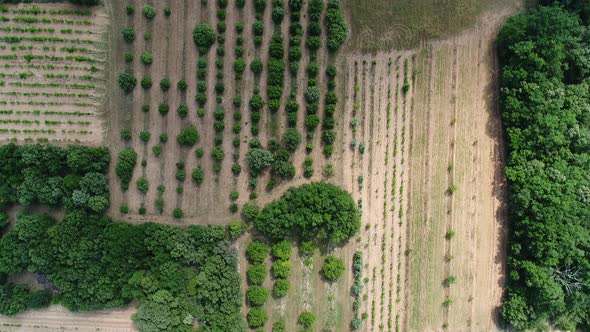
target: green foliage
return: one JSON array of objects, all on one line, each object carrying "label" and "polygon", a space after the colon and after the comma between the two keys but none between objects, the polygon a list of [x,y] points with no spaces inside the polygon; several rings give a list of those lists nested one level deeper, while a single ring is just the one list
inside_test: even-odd
[{"label": "green foliage", "polygon": [[160,104],[158,108],[158,112],[163,116],[167,115],[169,111],[169,105],[164,103],[162,104]]},{"label": "green foliage", "polygon": [[316,182],[289,189],[281,198],[265,206],[254,223],[256,230],[273,240],[281,240],[290,235],[296,235],[305,240],[319,240],[338,243],[346,240],[358,232],[360,228],[359,214],[350,194],[334,185],[323,182]]},{"label": "green foliage", "polygon": [[272,272],[274,277],[278,279],[286,279],[290,276],[291,268],[291,263],[287,261],[274,261],[272,265]]},{"label": "green foliage", "polygon": [[180,219],[184,217],[184,213],[183,212],[180,208],[175,208],[173,211],[173,217],[176,219]]},{"label": "green foliage", "polygon": [[549,323],[561,330],[588,330],[590,318],[590,290],[587,286],[590,282],[589,266],[590,210],[590,181],[588,177],[590,156],[588,111],[590,107],[590,63],[588,27],[581,24],[579,14],[586,20],[588,12],[578,12],[579,7],[589,8],[585,1],[561,1],[576,12],[571,13],[559,7],[540,7],[527,13],[510,18],[499,33],[497,45],[500,62],[502,67],[500,104],[508,154],[505,174],[508,180],[511,233],[509,238],[507,290],[501,312],[504,319],[518,330],[548,329],[544,324]]},{"label": "green foliage", "polygon": [[137,188],[140,192],[146,194],[149,189],[149,183],[147,179],[143,176],[136,181],[136,186]]},{"label": "green foliage", "polygon": [[193,169],[191,177],[197,186],[201,185],[204,177],[204,173],[201,167],[200,166],[194,169]]},{"label": "green foliage", "polygon": [[296,128],[287,128],[284,133],[283,140],[285,146],[288,151],[293,152],[297,149],[301,141],[301,136],[297,130]]},{"label": "green foliage", "polygon": [[263,63],[261,59],[259,58],[255,58],[250,64],[250,69],[257,75],[261,73],[263,69]]},{"label": "green foliage", "polygon": [[257,241],[251,241],[246,250],[246,256],[251,264],[259,264],[263,263],[266,259],[269,253],[269,249],[268,245],[263,242]]},{"label": "green foliage", "polygon": [[[242,298],[235,254],[231,251],[223,228],[194,226],[183,229],[151,223],[136,226],[119,222],[78,209],[66,204],[66,215],[63,221],[57,222],[45,216],[18,214],[14,228],[0,239],[0,273],[15,273],[25,269],[44,275],[59,289],[59,296],[53,299],[73,311],[94,311],[127,306],[133,298],[138,300],[137,314],[133,317],[140,331],[189,331],[197,318],[200,328],[206,331],[243,331],[245,324],[240,313]],[[34,146],[13,147],[9,145],[0,147],[0,178],[13,177],[12,185],[19,181],[6,166],[17,160],[20,168],[32,170],[41,166],[47,175],[62,174],[81,174],[80,180],[64,179],[64,189],[70,190],[77,189],[92,194],[108,191],[108,183],[104,174],[85,171],[108,171],[108,149],[77,147],[62,148]],[[32,292],[20,286],[0,285],[0,314],[13,315],[26,310],[46,307],[50,301],[50,294],[43,292]],[[11,155],[19,150],[17,159]]]},{"label": "green foliage", "polygon": [[152,82],[151,78],[146,76],[147,77],[143,77],[140,84],[142,88],[147,90],[151,88],[152,86]]},{"label": "green foliage", "polygon": [[166,16],[170,16],[171,14],[171,9],[169,7],[165,7],[163,10],[163,11],[165,15]]},{"label": "green foliage", "polygon": [[142,8],[142,12],[145,17],[150,20],[154,18],[156,14],[156,11],[154,7],[146,4]]},{"label": "green foliage", "polygon": [[167,78],[165,78],[160,81],[160,87],[162,91],[168,91],[171,85],[171,83],[169,79]]},{"label": "green foliage", "polygon": [[177,142],[182,146],[192,146],[198,142],[199,138],[199,134],[197,130],[193,127],[192,126],[190,127],[186,127],[181,130],[181,131],[177,136]]},{"label": "green foliage", "polygon": [[251,306],[261,306],[265,303],[267,299],[269,294],[268,289],[265,288],[261,286],[258,286],[254,285],[256,286],[251,286],[247,288],[246,294],[246,298],[248,302]]},{"label": "green foliage", "polygon": [[5,285],[0,285],[0,315],[11,316],[21,313],[29,309],[39,309],[47,307],[50,303],[51,299],[51,295],[47,292],[43,291],[37,291],[33,292],[24,286],[7,284]]},{"label": "green foliage", "polygon": [[149,140],[151,136],[151,135],[149,131],[143,130],[145,131],[141,131],[139,135],[141,141],[144,141],[142,142],[147,143]]},{"label": "green foliage", "polygon": [[179,105],[179,107],[177,109],[177,114],[180,116],[178,117],[185,118],[188,114],[188,107],[186,105],[182,104],[183,105]]},{"label": "green foliage", "polygon": [[140,57],[141,62],[145,65],[151,65],[153,62],[153,53],[149,51],[143,51]]},{"label": "green foliage", "polygon": [[256,177],[259,175],[267,168],[271,165],[274,159],[272,153],[266,150],[258,148],[251,148],[246,155],[246,160],[248,164],[250,173],[252,177]]},{"label": "green foliage", "polygon": [[213,28],[210,24],[206,23],[202,23],[196,25],[193,31],[193,39],[195,44],[201,53],[205,53],[208,51],[215,41],[215,32]]},{"label": "green foliage", "polygon": [[340,0],[328,0],[328,8],[325,19],[327,30],[327,45],[329,50],[333,52],[339,49],[340,46],[344,43],[347,38],[348,34],[348,29],[340,4]]},{"label": "green foliage", "polygon": [[297,321],[299,325],[303,326],[305,328],[310,328],[314,323],[316,319],[316,317],[310,312],[306,311],[302,313],[299,316]]},{"label": "green foliage", "polygon": [[251,308],[247,315],[247,317],[248,323],[250,328],[255,328],[264,326],[264,325],[268,319],[268,315],[265,309],[258,307],[254,307],[256,308]]},{"label": "green foliage", "polygon": [[280,298],[286,296],[290,288],[290,281],[287,279],[276,279],[273,288],[273,296]]},{"label": "green foliage", "polygon": [[254,264],[249,267],[247,271],[247,278],[249,283],[255,285],[261,285],[264,281],[266,278],[266,266],[263,264]]},{"label": "green foliage", "polygon": [[135,33],[132,27],[127,27],[122,30],[123,39],[128,43],[132,43],[135,39]]},{"label": "green foliage", "polygon": [[121,72],[118,77],[118,83],[121,88],[125,93],[129,93],[134,90],[135,87],[137,83],[137,79],[134,77],[133,72],[129,70],[124,70],[126,71]]},{"label": "green foliage", "polygon": [[117,175],[121,181],[121,189],[126,190],[132,177],[133,173],[137,160],[137,155],[135,151],[131,148],[126,148],[121,150],[119,154],[118,159],[115,170]]},{"label": "green foliage", "polygon": [[324,276],[330,281],[337,281],[342,275],[345,269],[344,262],[340,259],[333,256],[328,256],[325,261],[324,265],[322,267],[322,271]]},{"label": "green foliage", "polygon": [[246,222],[254,222],[260,213],[260,209],[258,205],[254,202],[248,202],[243,206],[242,210],[242,214]]},{"label": "green foliage", "polygon": [[316,244],[312,241],[302,241],[299,247],[299,253],[303,256],[311,256],[316,252],[317,248]]},{"label": "green foliage", "polygon": [[278,260],[287,261],[291,256],[292,250],[292,246],[290,242],[286,240],[283,240],[272,245],[272,250],[271,252],[274,259]]}]

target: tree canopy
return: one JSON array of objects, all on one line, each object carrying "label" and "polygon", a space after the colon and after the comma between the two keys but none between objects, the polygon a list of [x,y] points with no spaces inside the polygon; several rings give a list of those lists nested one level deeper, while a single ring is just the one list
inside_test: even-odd
[{"label": "tree canopy", "polygon": [[282,240],[292,235],[299,236],[305,240],[309,239],[337,243],[347,240],[360,230],[360,220],[359,213],[352,198],[349,193],[334,185],[324,182],[315,182],[290,189],[279,199],[265,206],[254,222],[255,229],[272,240]]},{"label": "tree canopy", "polygon": [[[500,32],[497,45],[502,69],[500,102],[508,152],[505,174],[508,180],[511,232],[509,242],[507,289],[502,310],[503,317],[517,329],[546,329],[543,324],[550,323],[563,330],[590,329],[590,182],[590,51],[590,35],[587,27],[582,25],[578,16],[561,8],[542,6],[527,13],[510,18]],[[571,4],[573,10],[577,1],[562,1]]]}]

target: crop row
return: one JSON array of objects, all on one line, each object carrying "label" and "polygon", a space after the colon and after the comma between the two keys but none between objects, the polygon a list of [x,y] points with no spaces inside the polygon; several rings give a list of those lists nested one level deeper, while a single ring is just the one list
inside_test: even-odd
[{"label": "crop row", "polygon": [[0,13],[9,13],[9,12],[18,14],[35,15],[43,15],[47,14],[54,15],[65,15],[88,16],[93,16],[92,11],[88,10],[55,9],[45,9],[35,6],[24,8],[11,8],[0,6]]},{"label": "crop row", "polygon": [[[92,84],[80,84],[74,83],[70,84],[62,83],[43,83],[35,82],[37,83],[17,82],[8,82],[7,85],[17,87],[61,87],[69,89],[81,89],[85,90],[90,89],[94,89],[97,87]],[[0,80],[0,86],[4,86],[4,82]]]},{"label": "crop row", "polygon": [[[46,110],[33,110],[29,111],[25,110],[0,110],[0,114],[5,115],[9,115],[13,114],[20,115],[37,115],[35,116],[44,115],[77,116],[88,116],[95,115],[92,113],[75,111],[73,112],[60,111]],[[0,104],[4,104],[7,102],[0,102]]]},{"label": "crop row", "polygon": [[69,20],[65,19],[49,18],[43,17],[41,18],[29,16],[15,16],[11,18],[4,16],[0,16],[0,21],[5,22],[10,22],[8,21],[17,22],[31,24],[39,23],[44,24],[57,24],[76,25],[80,25],[89,26],[93,24],[91,21],[85,20]]},{"label": "crop row", "polygon": [[[24,54],[21,58],[29,62],[33,60],[38,60],[61,61],[73,61],[94,63],[97,61],[93,58],[82,56],[64,56],[42,55]],[[0,54],[0,59],[5,60],[16,60],[20,57],[16,54]]]},{"label": "crop row", "polygon": [[75,122],[71,121],[55,121],[47,120],[43,121],[35,120],[13,119],[0,119],[0,124],[12,124],[35,125],[60,125],[64,124],[71,125],[84,125],[86,126],[91,124],[91,122],[87,121],[79,121]]},{"label": "crop row", "polygon": [[[7,32],[30,33],[30,34],[43,33],[52,33],[56,32],[55,28],[47,28],[31,27],[9,26],[0,27],[0,31]],[[59,29],[58,31],[63,34],[94,34],[94,32],[89,30],[65,29]]]},{"label": "crop row", "polygon": [[93,44],[97,41],[91,39],[69,38],[56,37],[40,36],[4,36],[0,37],[0,41],[7,43],[20,43],[21,41],[40,42],[51,42],[61,43],[84,44]]},{"label": "crop row", "polygon": [[68,134],[89,135],[93,133],[92,131],[82,130],[67,130],[63,129],[58,131],[51,129],[24,129],[22,130],[18,129],[14,129],[0,128],[0,133],[6,133],[17,134],[21,133],[28,134],[51,134],[51,135],[59,133],[64,134]]},{"label": "crop row", "polygon": [[52,92],[21,92],[11,91],[9,92],[0,92],[0,94],[4,95],[21,96],[25,96],[29,97],[32,96],[55,97],[72,98],[70,97],[81,98],[91,98],[92,96],[91,94],[83,93],[74,93]]},{"label": "crop row", "polygon": [[[83,80],[94,81],[95,77],[91,75],[83,75],[63,74],[59,74],[47,73],[42,75],[44,78],[53,79],[79,79]],[[35,77],[35,74],[31,72],[11,73],[4,73],[0,72],[0,78],[18,78],[23,80],[27,79],[31,77]]]},{"label": "crop row", "polygon": [[2,68],[12,68],[31,69],[52,70],[56,70],[75,71],[73,70],[88,71],[94,74],[100,70],[95,66],[86,67],[80,66],[73,66],[67,65],[61,66],[57,66],[53,64],[34,64],[30,63],[22,64],[6,63],[2,65]]}]

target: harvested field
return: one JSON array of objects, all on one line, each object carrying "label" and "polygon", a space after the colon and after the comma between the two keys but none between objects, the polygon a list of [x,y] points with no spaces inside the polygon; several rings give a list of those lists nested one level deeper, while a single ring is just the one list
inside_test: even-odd
[{"label": "harvested field", "polygon": [[131,317],[135,310],[131,307],[127,309],[86,313],[73,313],[58,305],[52,305],[48,309],[28,312],[12,317],[1,317],[0,322],[0,331],[41,331],[46,332],[69,331],[80,331],[87,332],[94,331],[117,332],[128,332],[135,331]]},{"label": "harvested field", "polygon": [[102,104],[105,91],[104,72],[106,45],[104,38],[108,21],[103,8],[89,10],[66,4],[48,4],[41,7],[26,5],[3,5],[0,9],[3,24],[0,30],[0,58],[3,64],[0,70],[0,141],[27,143],[47,142],[55,144],[78,143],[97,145],[102,143],[103,133]]}]

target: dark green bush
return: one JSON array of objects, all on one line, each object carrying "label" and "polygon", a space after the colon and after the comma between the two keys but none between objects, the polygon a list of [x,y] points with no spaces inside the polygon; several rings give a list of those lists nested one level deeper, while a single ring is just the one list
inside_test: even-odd
[{"label": "dark green bush", "polygon": [[333,256],[328,256],[325,261],[322,267],[322,271],[325,278],[330,281],[337,281],[342,275],[345,269],[344,262],[340,259]]},{"label": "dark green bush", "polygon": [[128,43],[132,43],[135,39],[135,33],[132,27],[127,27],[123,29],[122,30],[122,35],[124,40]]},{"label": "dark green bush", "polygon": [[215,41],[215,32],[211,25],[207,23],[202,23],[196,25],[193,31],[193,39],[197,47],[201,53],[205,53],[208,51]]},{"label": "dark green bush", "polygon": [[129,93],[134,90],[135,87],[137,83],[137,79],[134,77],[132,72],[128,70],[125,71],[119,74],[118,79],[119,86],[127,93]]},{"label": "dark green bush", "polygon": [[262,284],[266,278],[266,266],[263,264],[254,264],[249,267],[247,271],[247,278],[249,283],[255,285],[262,285]]}]

